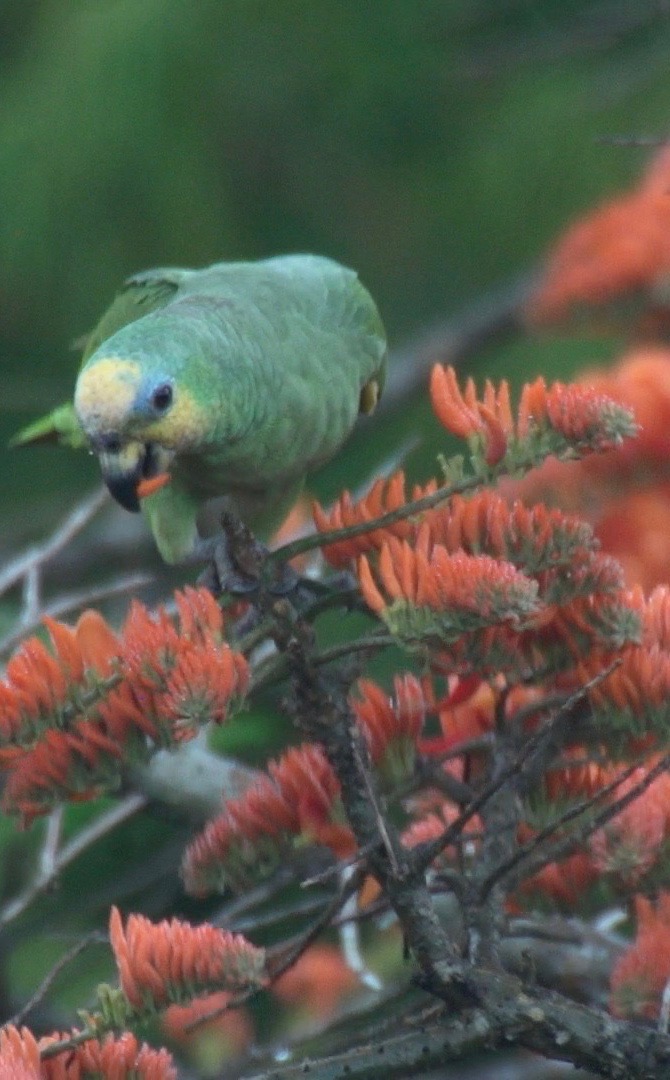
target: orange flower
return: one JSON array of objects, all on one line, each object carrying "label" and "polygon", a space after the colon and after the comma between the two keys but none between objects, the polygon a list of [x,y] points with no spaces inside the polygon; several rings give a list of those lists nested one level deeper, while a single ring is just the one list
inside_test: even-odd
[{"label": "orange flower", "polygon": [[18,1029],[12,1025],[0,1029],[0,1074],[8,1080],[40,1080],[44,1075],[41,1070],[40,1055],[37,1042],[30,1030],[26,1028]]},{"label": "orange flower", "polygon": [[670,450],[670,348],[639,348],[627,354],[610,370],[586,373],[581,381],[594,393],[607,395],[633,411],[639,426],[638,436],[604,455],[592,456],[581,462],[560,462],[549,460],[519,481],[504,481],[502,486],[506,498],[521,497],[525,502],[556,501],[591,521],[602,548],[620,560],[628,583],[640,582],[647,590],[670,576],[670,561],[665,537],[670,525],[670,485],[667,479],[667,463]]},{"label": "orange flower", "polygon": [[373,764],[381,767],[387,780],[392,783],[401,781],[409,776],[412,770],[416,746],[426,715],[426,701],[421,683],[414,675],[394,676],[394,695],[392,699],[371,680],[359,679],[358,688],[363,695],[362,699],[352,698],[352,706],[366,739]]},{"label": "orange flower", "polygon": [[188,638],[184,638],[184,646],[180,645],[180,637],[177,627],[161,605],[153,613],[137,600],[133,600],[122,631],[124,672],[127,678],[139,686],[144,686],[150,690],[161,683],[165,670],[171,667],[181,647],[185,647]]},{"label": "orange flower", "polygon": [[143,605],[134,602],[121,635],[117,637],[96,612],[85,612],[74,629],[47,617],[53,652],[35,638],[28,640],[9,663],[5,682],[0,684],[0,744],[0,761],[10,772],[4,799],[4,808],[21,813],[26,820],[49,809],[58,800],[90,797],[118,782],[119,761],[146,760],[154,744],[169,746],[194,736],[203,723],[225,721],[232,701],[247,692],[249,677],[247,660],[222,640],[223,615],[208,590],[187,588],[174,596],[180,620],[174,622],[162,607],[152,616]]},{"label": "orange flower", "polygon": [[180,652],[166,682],[165,690],[156,698],[156,710],[162,725],[166,725],[172,739],[178,742],[192,737],[208,721],[221,724],[226,720],[231,699],[244,696],[249,684],[249,670],[247,662],[241,654],[233,651],[227,644],[217,645],[212,642],[205,642],[196,648]]},{"label": "orange flower", "polygon": [[391,606],[404,602],[418,608],[424,607],[445,616],[443,633],[455,638],[467,630],[504,621],[515,622],[536,612],[537,585],[507,562],[484,555],[472,556],[459,551],[451,555],[442,545],[431,545],[427,542],[414,549],[404,542],[391,538],[383,544],[380,554],[377,585],[367,558],[363,555],[358,563],[359,583],[364,598],[373,611],[388,619]]},{"label": "orange flower", "polygon": [[[404,831],[401,838],[403,845],[409,848],[437,839],[459,817],[460,809],[445,800],[440,799],[434,810],[410,824]],[[481,818],[475,814],[464,826],[459,836],[459,843],[446,846],[433,862],[433,867],[438,871],[442,868],[453,866],[455,860],[474,853],[474,847],[477,842],[473,835],[468,839],[468,834],[481,834],[483,827]]]},{"label": "orange flower", "polygon": [[313,743],[296,748],[291,748],[278,760],[268,764],[269,776],[260,776],[240,798],[228,800],[222,814],[208,823],[203,832],[192,841],[185,852],[181,871],[186,890],[195,896],[203,896],[214,890],[222,891],[228,886],[240,891],[259,876],[269,873],[277,863],[286,844],[301,837],[331,847],[337,855],[348,856],[354,849],[353,836],[343,820],[339,784],[321,748]]},{"label": "orange flower", "polygon": [[643,638],[643,644],[648,646],[655,645],[665,651],[670,651],[670,586],[662,583],[654,589],[646,600],[641,589],[631,590],[631,600],[635,597],[639,603],[642,616]]},{"label": "orange flower", "polygon": [[269,873],[278,862],[282,851],[289,839],[299,833],[299,824],[296,806],[288,802],[274,781],[267,776],[260,776],[240,798],[227,800],[223,813],[210,821],[205,828],[189,845],[183,858],[181,872],[186,891],[196,896],[206,896],[212,891],[224,891],[228,886],[241,892],[261,873]]},{"label": "orange flower", "polygon": [[117,638],[96,612],[83,613],[74,629],[47,616],[44,621],[51,637],[52,652],[36,637],[29,638],[8,662],[5,679],[0,685],[0,740],[5,744],[29,745],[46,727],[64,725],[77,706],[82,696],[99,685],[99,676],[108,674],[120,648]]},{"label": "orange flower", "polygon": [[470,497],[454,496],[448,504],[428,512],[419,527],[417,546],[442,544],[450,553],[462,550],[470,554],[484,554],[507,560],[531,575],[545,570],[582,563],[591,557],[597,546],[591,527],[582,520],[542,506],[528,508],[517,500],[511,505],[496,492],[486,489]]},{"label": "orange flower", "polygon": [[262,985],[265,977],[265,952],[251,944],[241,935],[222,930],[206,924],[196,927],[178,919],[165,920],[155,925],[142,915],[129,915],[124,929],[119,911],[113,906],[110,916],[110,939],[118,970],[122,990],[130,1005],[140,1014],[160,1009],[171,1003],[184,1003],[209,991],[224,990],[237,993]]},{"label": "orange flower", "polygon": [[458,748],[459,744],[478,738],[492,730],[498,694],[490,684],[477,675],[464,678],[452,677],[449,681],[449,691],[435,705],[440,724],[442,736],[421,740],[418,747],[424,754],[439,755]]},{"label": "orange flower", "polygon": [[[532,877],[527,879],[520,890],[522,894],[537,893],[549,898],[560,906],[569,911],[573,911],[586,892],[601,876],[589,854],[585,852],[579,851],[562,861],[550,863]],[[525,840],[530,838],[531,830],[521,830]]]},{"label": "orange flower", "polygon": [[491,466],[496,464],[505,456],[509,436],[514,433],[514,423],[511,409],[508,383],[503,381],[497,391],[490,381],[486,381],[483,401],[478,400],[474,382],[470,377],[467,381],[464,393],[460,391],[454,369],[450,366],[435,365],[432,370],[430,384],[431,401],[436,415],[445,428],[457,437],[466,438],[480,435],[485,445],[485,461]]},{"label": "orange flower", "polygon": [[[601,452],[613,449],[621,445],[623,439],[637,435],[638,427],[631,412],[610,397],[596,392],[590,387],[578,384],[564,385],[558,382],[553,384],[546,395],[546,418],[550,427],[561,435],[578,452],[592,451]],[[529,422],[538,423],[538,413],[528,411]]]},{"label": "orange flower", "polygon": [[[198,897],[205,897],[214,891],[223,892],[229,887],[240,892],[253,880],[252,874],[259,860],[254,846],[241,835],[225,810],[224,813],[211,820],[200,834],[193,839],[186,849],[182,861],[180,873],[186,893]],[[277,864],[280,850],[274,850],[270,870]],[[228,807],[235,800],[229,800]],[[280,845],[272,845],[273,849]]]},{"label": "orange flower", "polygon": [[[97,1077],[121,1080],[131,1077],[135,1080],[177,1080],[178,1073],[171,1056],[166,1049],[154,1049],[144,1044],[140,1045],[133,1034],[126,1032],[116,1038],[108,1035],[102,1042],[92,1039],[43,1061],[41,1074],[42,1080],[81,1080],[88,1077]],[[46,1050],[51,1043],[68,1037],[67,1033],[63,1036],[48,1036],[40,1039],[40,1050]]]},{"label": "orange flower", "polygon": [[554,383],[549,389],[541,378],[523,387],[516,422],[511,411],[508,385],[504,380],[497,389],[487,380],[482,401],[478,400],[472,379],[468,380],[464,393],[460,391],[453,368],[436,365],[433,369],[430,386],[431,400],[436,414],[445,427],[455,435],[468,438],[477,437],[483,441],[485,462],[493,467],[505,457],[511,440],[522,441],[540,433],[557,436],[548,446],[538,448],[537,461],[551,453],[564,453],[568,448],[579,455],[608,450],[620,445],[624,438],[636,435],[637,427],[630,411],[612,399],[590,388],[576,384]]},{"label": "orange flower", "polygon": [[100,676],[107,676],[112,672],[114,662],[119,655],[120,647],[119,639],[99,612],[90,609],[83,612],[76,623],[74,632],[81,655],[84,668],[97,672]]},{"label": "orange flower", "polygon": [[670,351],[668,347],[650,345],[627,352],[609,369],[586,373],[579,381],[615,399],[632,411],[639,426],[638,436],[617,450],[609,468],[623,469],[628,473],[644,464],[663,469],[670,453]]},{"label": "orange flower", "polygon": [[272,986],[272,993],[285,1004],[298,1006],[320,1021],[326,1021],[334,1016],[342,1000],[350,995],[360,987],[358,976],[346,963],[339,949],[327,944],[315,944],[305,951],[292,967],[287,970]]},{"label": "orange flower", "polygon": [[269,763],[268,770],[279,789],[286,804],[294,806],[297,814],[298,833],[315,842],[331,848],[337,857],[346,858],[354,852],[355,845],[351,831],[345,823],[340,798],[340,784],[321,747],[314,744],[306,744],[296,748],[289,748],[278,761]]},{"label": "orange flower", "polygon": [[558,672],[574,664],[591,672],[583,677],[585,681],[596,676],[612,658],[611,653],[639,640],[641,628],[639,616],[630,605],[626,594],[604,591],[590,594],[585,589],[586,595],[577,595],[567,603],[546,607],[542,621],[538,620],[537,628],[524,634],[520,645],[533,663]]},{"label": "orange flower", "polygon": [[[627,886],[634,885],[656,862],[662,845],[666,837],[670,807],[670,776],[661,775],[609,822],[590,837],[589,846],[595,865],[600,872],[615,875],[620,882]],[[621,798],[644,779],[650,766],[639,768],[616,789],[613,798]]]},{"label": "orange flower", "polygon": [[[643,720],[653,713],[662,713],[661,719],[668,716],[667,708],[670,701],[670,654],[656,646],[641,645],[628,647],[622,654],[620,665],[601,682],[589,691],[589,697],[595,709],[607,709],[611,714],[612,708]],[[595,655],[585,657],[578,665],[576,671],[577,677],[582,684],[596,676],[603,667],[602,657]]]},{"label": "orange flower", "polygon": [[612,993],[610,1008],[615,1015],[653,1019],[658,1015],[662,994],[670,976],[670,892],[660,892],[655,906],[643,896],[636,896],[634,901],[637,920],[637,933],[634,941],[615,965],[610,978],[610,985]]},{"label": "orange flower", "polygon": [[[550,766],[544,774],[544,789],[548,799],[554,801],[575,797],[590,798],[614,780],[620,769],[608,762],[588,760],[586,748],[577,746],[563,750],[562,758],[568,760],[557,766]],[[574,763],[569,759],[574,759]]]},{"label": "orange flower", "polygon": [[560,321],[584,306],[602,306],[621,296],[635,299],[642,293],[650,306],[666,307],[661,296],[656,300],[654,290],[670,271],[670,205],[667,194],[670,183],[670,156],[666,148],[654,160],[638,188],[629,194],[613,199],[573,224],[559,240],[549,258],[547,267],[528,304],[527,317],[532,324],[545,324]]},{"label": "orange flower", "polygon": [[138,712],[143,714],[146,732],[166,745],[192,738],[208,719],[220,723],[226,719],[231,700],[244,694],[249,685],[248,661],[222,640],[223,616],[209,590],[188,588],[175,594],[180,624],[178,628],[161,607],[152,615],[141,605],[134,601],[123,631],[122,663],[128,689],[110,697],[104,710],[104,722],[112,729],[139,722]]},{"label": "orange flower", "polygon": [[[363,524],[402,507],[408,501],[405,494],[405,477],[403,471],[398,471],[390,477],[376,480],[366,495],[354,503],[348,491],[343,492],[329,512],[325,512],[317,502],[313,503],[313,516],[317,532],[323,532]],[[322,550],[325,558],[335,568],[345,568],[361,554],[379,549],[385,539],[392,535],[400,539],[408,539],[414,534],[414,527],[409,519],[402,519],[392,525],[370,531],[347,540],[339,541],[324,546]],[[414,486],[411,496],[412,501],[437,490],[436,482],[431,480],[425,487]]]},{"label": "orange flower", "polygon": [[[206,1041],[210,1055],[213,1042],[218,1049],[221,1066],[231,1058],[240,1055],[252,1042],[254,1035],[253,1023],[248,1012],[242,1008],[226,1009],[234,995],[226,991],[219,992],[196,998],[186,1005],[170,1005],[162,1015],[162,1024],[168,1038],[174,1042],[185,1045]],[[200,1018],[221,1010],[220,1016],[198,1023]]]},{"label": "orange flower", "polygon": [[117,781],[122,750],[94,721],[80,720],[68,733],[50,729],[33,748],[25,751],[15,760],[4,790],[2,805],[6,813],[19,812],[25,826],[36,816],[47,812],[61,799],[79,801],[96,797],[106,786],[112,786]]},{"label": "orange flower", "polygon": [[186,585],[183,591],[176,591],[174,597],[179,617],[180,635],[197,644],[219,643],[222,639],[224,627],[224,618],[223,613],[213,594],[207,588],[195,588]]}]

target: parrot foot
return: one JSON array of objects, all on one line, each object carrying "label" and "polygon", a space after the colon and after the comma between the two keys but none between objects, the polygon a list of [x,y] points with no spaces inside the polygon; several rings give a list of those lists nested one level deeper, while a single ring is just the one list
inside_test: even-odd
[{"label": "parrot foot", "polygon": [[276,564],[267,562],[268,548],[257,539],[246,525],[233,512],[225,511],[221,517],[222,535],[203,541],[198,553],[201,558],[209,559],[210,564],[197,581],[217,595],[224,592],[250,599],[263,588],[273,596],[283,596],[293,591],[300,580],[298,575],[288,564]]}]

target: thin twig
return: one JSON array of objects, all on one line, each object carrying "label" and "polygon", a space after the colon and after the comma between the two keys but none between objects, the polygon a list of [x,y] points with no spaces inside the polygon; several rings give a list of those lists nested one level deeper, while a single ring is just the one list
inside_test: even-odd
[{"label": "thin twig", "polygon": [[32,570],[45,564],[71,542],[74,537],[92,520],[109,499],[109,495],[105,487],[101,487],[82,501],[62,522],[45,542],[31,548],[6,566],[0,575],[0,595],[17,584]]},{"label": "thin twig", "polygon": [[108,943],[107,935],[97,931],[91,931],[63,954],[46,975],[35,992],[19,1011],[6,1022],[17,1026],[23,1023],[32,1010],[43,1000],[59,974],[87,948],[92,944],[99,943]]},{"label": "thin twig", "polygon": [[235,897],[227,903],[212,916],[211,921],[216,925],[224,927],[241,925],[241,917],[255,906],[259,906],[266,903],[274,897],[276,893],[295,881],[297,876],[295,867],[282,865],[269,879]]},{"label": "thin twig", "polygon": [[43,846],[41,850],[39,864],[39,876],[48,877],[53,874],[57,856],[57,852],[61,841],[64,810],[63,805],[59,803],[49,815],[47,820]]},{"label": "thin twig", "polygon": [[[338,643],[316,654],[313,659],[313,663],[318,666],[329,664],[348,656],[368,652],[373,652],[381,648],[393,647],[398,643],[393,636],[381,629],[366,636]],[[251,686],[249,693],[253,694],[270,683],[286,674],[288,669],[285,655],[279,652],[262,661],[253,674]]]},{"label": "thin twig", "polygon": [[130,818],[145,806],[147,801],[144,795],[132,794],[127,796],[80,831],[55,856],[48,871],[44,872],[40,869],[31,883],[18,895],[4,905],[0,912],[0,928],[4,927],[24,912],[37,897],[47,890],[59,874],[81,854],[118,825]]},{"label": "thin twig", "polygon": [[54,618],[60,618],[75,611],[142,588],[156,580],[153,575],[146,573],[136,573],[122,576],[102,585],[70,592],[57,597],[49,603],[38,609],[28,618],[24,612],[19,625],[0,640],[0,657],[8,655],[22,641],[24,637],[38,629],[45,614]]}]

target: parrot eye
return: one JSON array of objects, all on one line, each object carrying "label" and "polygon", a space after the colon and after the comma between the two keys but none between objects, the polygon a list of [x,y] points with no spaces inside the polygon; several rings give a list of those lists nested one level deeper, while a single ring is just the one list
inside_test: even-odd
[{"label": "parrot eye", "polygon": [[169,383],[165,383],[158,386],[154,391],[151,399],[153,407],[160,412],[165,412],[171,406],[173,399],[173,388]]}]

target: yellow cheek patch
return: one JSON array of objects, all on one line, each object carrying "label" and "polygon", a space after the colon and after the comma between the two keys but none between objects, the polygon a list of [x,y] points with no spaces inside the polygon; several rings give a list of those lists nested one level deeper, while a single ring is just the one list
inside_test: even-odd
[{"label": "yellow cheek patch", "polygon": [[176,399],[169,412],[164,418],[147,425],[142,434],[147,441],[156,442],[167,448],[178,450],[187,450],[194,449],[201,444],[211,422],[207,417],[203,408],[195,402],[192,396],[181,388],[176,390]]},{"label": "yellow cheek patch", "polygon": [[78,378],[75,394],[75,408],[84,429],[90,434],[99,431],[114,431],[122,428],[134,404],[141,376],[140,366],[137,362],[124,359],[120,357],[111,356],[102,358],[83,370]]}]

